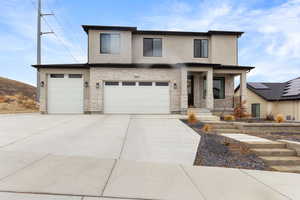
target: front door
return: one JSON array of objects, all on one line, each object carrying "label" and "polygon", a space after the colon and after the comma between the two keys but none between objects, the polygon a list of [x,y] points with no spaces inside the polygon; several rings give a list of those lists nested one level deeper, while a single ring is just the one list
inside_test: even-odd
[{"label": "front door", "polygon": [[189,107],[193,107],[194,105],[194,80],[193,75],[188,75],[187,83],[188,99],[188,105]]}]

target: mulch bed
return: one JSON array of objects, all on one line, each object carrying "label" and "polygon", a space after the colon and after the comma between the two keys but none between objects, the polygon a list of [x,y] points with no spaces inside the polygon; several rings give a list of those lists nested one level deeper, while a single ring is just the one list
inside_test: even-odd
[{"label": "mulch bed", "polygon": [[198,149],[194,165],[209,166],[213,166],[233,168],[253,169],[260,170],[267,170],[268,168],[261,159],[254,154],[249,152],[236,152],[231,150],[226,142],[226,138],[222,136],[211,133],[206,133],[201,130],[204,124],[200,122],[192,125],[185,120],[181,120],[196,131],[201,137],[200,143]]}]

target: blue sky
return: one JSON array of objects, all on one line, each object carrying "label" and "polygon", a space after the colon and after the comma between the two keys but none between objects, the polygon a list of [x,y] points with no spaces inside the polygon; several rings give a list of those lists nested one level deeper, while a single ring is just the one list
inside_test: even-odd
[{"label": "blue sky", "polygon": [[[49,16],[46,18],[51,28],[56,32],[57,36],[51,34],[43,36],[43,63],[67,63],[86,62],[86,35],[81,28],[82,24],[137,26],[140,29],[152,29],[198,31],[217,30],[226,30],[245,31],[244,35],[239,39],[239,65],[251,65],[257,67],[248,76],[248,81],[264,81],[268,82],[285,81],[300,76],[300,0],[165,0],[153,0],[149,1],[135,0],[112,0],[108,1],[98,0],[42,0],[44,12],[54,12],[56,17]],[[30,65],[36,63],[36,49],[35,45],[36,29],[36,0],[0,0],[0,76],[6,77],[26,82],[35,85],[36,76],[35,71]],[[51,31],[44,21],[43,26],[43,31]]]}]

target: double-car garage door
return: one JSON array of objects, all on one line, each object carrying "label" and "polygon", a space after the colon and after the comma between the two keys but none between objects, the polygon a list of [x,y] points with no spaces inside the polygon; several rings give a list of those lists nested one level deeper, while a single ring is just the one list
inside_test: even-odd
[{"label": "double-car garage door", "polygon": [[[104,81],[103,98],[104,113],[115,113],[138,114],[165,114],[170,113],[170,99],[169,82],[138,81]],[[48,79],[47,108],[49,113],[84,113],[84,83],[82,74],[49,74]],[[96,89],[101,91],[101,88]]]},{"label": "double-car garage door", "polygon": [[170,112],[170,106],[169,83],[167,82],[157,82],[143,81],[137,82],[133,81],[129,81],[113,82],[107,81],[104,85],[104,113],[121,113],[144,114],[166,114]]}]

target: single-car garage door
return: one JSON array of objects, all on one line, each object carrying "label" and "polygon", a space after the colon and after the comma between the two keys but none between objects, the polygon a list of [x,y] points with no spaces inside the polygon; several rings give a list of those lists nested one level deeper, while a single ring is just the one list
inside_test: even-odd
[{"label": "single-car garage door", "polygon": [[170,113],[170,97],[169,82],[151,82],[143,81],[139,82],[131,81],[123,81],[119,82],[107,81],[104,85],[104,113],[121,113],[144,114],[166,114]]},{"label": "single-car garage door", "polygon": [[48,113],[83,113],[83,99],[84,99],[83,95],[84,91],[83,86],[83,78],[82,74],[49,74],[48,79],[48,98],[47,96],[48,103],[47,105]]}]

